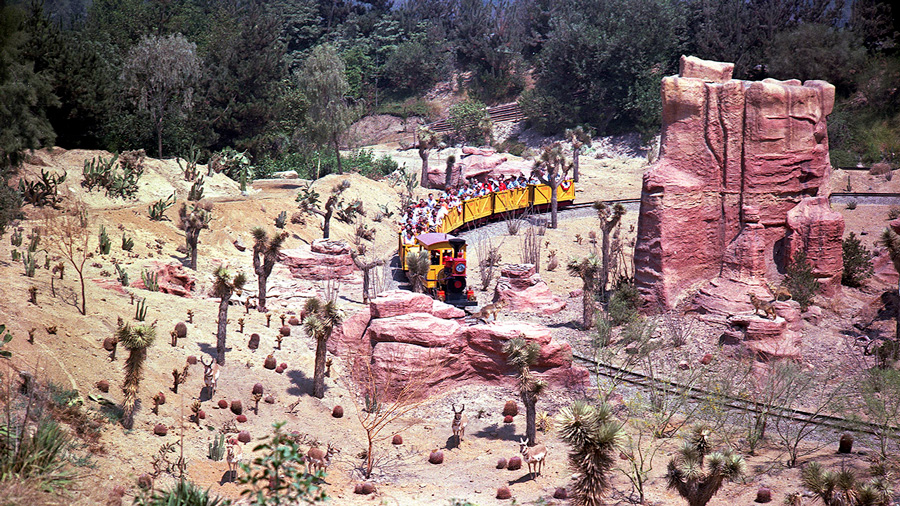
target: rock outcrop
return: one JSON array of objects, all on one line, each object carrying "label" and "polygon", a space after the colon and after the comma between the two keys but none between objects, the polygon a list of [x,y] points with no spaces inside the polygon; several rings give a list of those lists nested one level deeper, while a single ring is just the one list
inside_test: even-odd
[{"label": "rock outcrop", "polygon": [[[532,164],[523,160],[510,160],[506,154],[497,154],[495,150],[491,148],[462,147],[462,158],[456,162],[451,170],[449,187],[455,187],[470,181],[485,181],[490,178],[496,178],[525,175],[530,175]],[[436,164],[428,168],[428,188],[446,189],[446,165]]]},{"label": "rock outcrop", "polygon": [[566,307],[566,301],[551,292],[548,286],[536,271],[534,264],[507,264],[502,267],[500,276],[496,285],[493,298],[493,302],[504,301],[510,310],[522,312],[539,312],[547,315],[557,313]]},{"label": "rock outcrop", "polygon": [[299,279],[323,281],[333,279],[339,279],[343,281],[359,281],[355,275],[358,271],[350,254],[350,247],[346,242],[321,239],[313,241],[309,252],[302,248],[283,250],[279,252],[278,261],[288,267],[293,277]]},{"label": "rock outcrop", "polygon": [[[146,270],[157,273],[157,282],[160,292],[184,297],[191,297],[196,285],[196,277],[180,264],[164,264],[157,262],[151,262],[150,266]],[[131,287],[146,289],[142,278],[131,283]]]},{"label": "rock outcrop", "polygon": [[533,370],[553,387],[584,390],[589,384],[589,372],[572,364],[571,347],[552,338],[550,329],[523,322],[507,322],[470,326],[465,324],[462,311],[419,294],[396,290],[383,293],[370,302],[368,310],[358,312],[345,320],[328,341],[329,352],[353,361],[352,369],[365,379],[370,376],[388,392],[395,392],[411,381],[422,381],[421,388],[427,393],[436,393],[462,384],[487,383],[515,386],[515,372],[507,363],[502,348],[507,340],[520,336],[540,345],[540,356]]},{"label": "rock outcrop", "polygon": [[830,173],[826,120],[834,104],[834,86],[822,81],[743,81],[731,79],[732,64],[682,57],[680,75],[662,79],[663,123],[660,158],[644,175],[635,257],[637,286],[648,303],[672,307],[686,295],[700,290],[699,305],[714,312],[728,313],[731,309],[707,306],[711,301],[722,300],[748,308],[747,288],[777,284],[789,259],[797,250],[804,250],[827,294],[838,290],[842,268],[841,247],[844,220],[827,204],[827,183]]}]

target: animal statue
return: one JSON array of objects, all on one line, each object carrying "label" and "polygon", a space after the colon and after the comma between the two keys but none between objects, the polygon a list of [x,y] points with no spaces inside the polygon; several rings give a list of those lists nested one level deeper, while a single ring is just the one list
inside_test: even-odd
[{"label": "animal statue", "polygon": [[310,448],[305,458],[308,473],[314,473],[320,471],[326,471],[330,465],[333,454],[337,452],[336,447],[329,443],[325,451],[319,448],[315,447]]},{"label": "animal statue", "polygon": [[774,307],[770,301],[765,301],[756,296],[756,294],[752,293],[748,293],[750,301],[754,308],[754,314],[758,314],[759,311],[762,310],[764,316],[768,317],[773,320],[776,318],[776,315]]},{"label": "animal statue", "polygon": [[226,461],[228,465],[228,473],[230,474],[232,482],[237,476],[237,468],[242,459],[243,459],[242,446],[239,442],[232,438],[227,441],[226,448]]},{"label": "animal statue", "polygon": [[214,396],[219,376],[219,366],[212,358],[208,364],[201,356],[201,362],[204,368],[204,385],[208,390],[211,398]]},{"label": "animal statue", "polygon": [[559,263],[556,253],[556,250],[550,250],[548,260],[547,271],[554,271],[558,267]]},{"label": "animal statue", "polygon": [[774,301],[786,301],[792,299],[792,294],[787,286],[781,283],[775,290],[771,290],[774,295]]},{"label": "animal statue", "polygon": [[520,439],[520,451],[528,466],[530,476],[533,480],[536,476],[541,474],[543,463],[545,459],[547,451],[545,445],[541,444],[530,447],[528,445],[528,439]]},{"label": "animal statue", "polygon": [[463,414],[465,407],[464,403],[459,411],[455,410],[455,405],[453,403],[452,408],[454,415],[451,427],[453,435],[457,440],[457,445],[458,447],[464,437],[464,433],[468,422],[467,416]]},{"label": "animal statue", "polygon": [[[507,302],[504,300],[499,300],[497,302],[483,306],[480,310],[472,315],[475,320],[479,320],[485,323],[492,321],[496,322],[499,311],[506,306]],[[491,316],[491,320],[487,319]]]}]

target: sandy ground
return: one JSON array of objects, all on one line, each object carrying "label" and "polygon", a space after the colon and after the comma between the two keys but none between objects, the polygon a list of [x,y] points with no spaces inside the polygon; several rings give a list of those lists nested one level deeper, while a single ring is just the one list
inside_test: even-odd
[{"label": "sandy ground", "polygon": [[[185,257],[175,249],[183,243],[183,233],[177,229],[177,210],[188,189],[173,161],[150,161],[135,201],[110,200],[95,192],[88,195],[79,185],[82,162],[98,153],[59,149],[38,151],[39,165],[27,165],[23,173],[30,178],[42,168],[69,172],[65,196],[82,196],[91,208],[93,231],[105,224],[114,242],[111,255],[94,254],[86,263],[88,314],[82,317],[71,302],[78,285],[69,269],[64,280],[55,282],[56,297],[51,295],[50,270],[39,269],[35,278],[24,277],[21,264],[12,262],[7,234],[0,252],[0,269],[7,296],[0,298],[0,320],[17,336],[10,345],[13,367],[34,372],[39,379],[80,391],[90,412],[99,412],[100,405],[87,397],[94,394],[120,404],[124,351],[112,362],[100,344],[115,331],[116,317],[133,318],[132,294],[149,306],[147,321],[158,321],[159,335],[149,353],[134,430],[126,431],[113,422],[102,425],[99,447],[75,451],[89,463],[76,469],[80,477],[69,502],[76,505],[103,504],[114,485],[124,485],[133,495],[136,477],[151,470],[151,458],[163,443],[178,441],[183,426],[189,479],[219,495],[237,499],[240,488],[225,479],[226,463],[207,459],[208,442],[216,430],[234,419],[232,412],[213,407],[218,399],[241,399],[249,421],[236,427],[249,430],[255,439],[268,434],[274,421],[284,421],[302,437],[304,450],[311,442],[333,443],[341,450],[329,471],[326,488],[336,504],[447,504],[450,498],[466,499],[481,505],[511,504],[494,498],[498,486],[509,485],[517,504],[562,504],[551,497],[556,488],[568,485],[572,471],[566,464],[566,447],[552,430],[539,435],[549,451],[543,476],[530,481],[526,471],[495,470],[497,458],[515,456],[525,425],[523,415],[504,425],[500,413],[506,399],[518,400],[515,392],[498,387],[460,388],[430,399],[398,423],[386,428],[376,446],[375,496],[354,496],[353,487],[359,480],[365,438],[356,415],[358,407],[347,388],[342,361],[337,358],[322,401],[309,396],[315,343],[296,326],[280,350],[274,350],[277,315],[267,328],[264,315],[233,305],[229,313],[228,355],[214,399],[202,403],[208,416],[199,426],[189,421],[190,404],[201,397],[202,367],[194,365],[177,395],[171,391],[171,369],[182,367],[187,356],[214,355],[217,300],[207,296],[214,267],[225,261],[235,269],[252,270],[250,251],[239,252],[232,244],[237,240],[251,246],[250,228],[260,225],[270,229],[279,211],[296,212],[297,181],[259,182],[242,196],[234,182],[214,175],[205,191],[215,206],[211,228],[201,233],[196,296],[185,298],[116,286],[114,262],[124,265],[133,282],[149,262],[184,263]],[[557,335],[581,350],[587,347],[592,335],[578,329],[580,300],[567,297],[581,283],[564,272],[565,260],[587,255],[593,246],[586,239],[597,224],[593,217],[565,221],[545,235],[544,263],[550,250],[557,250],[561,268],[540,272],[553,291],[569,301],[566,310],[552,317],[504,313],[500,319],[522,319],[551,326]],[[750,504],[759,484],[771,486],[776,501],[799,488],[798,470],[785,468],[780,450],[771,444],[748,460],[748,476],[740,483],[726,484],[710,505]],[[577,201],[639,197],[643,159],[595,159],[587,155],[582,161],[583,179],[577,192]],[[879,286],[850,291],[818,327],[807,326],[803,345],[811,368],[840,359],[834,352],[857,310],[879,295]],[[386,256],[396,246],[392,223],[371,221],[377,204],[396,205],[400,198],[391,184],[349,175],[351,186],[344,196],[363,200],[371,226],[379,231],[369,250]],[[681,441],[676,438],[661,441],[647,485],[647,504],[679,504],[677,495],[665,489],[665,463]],[[839,209],[847,219],[847,228],[873,239],[884,225],[885,208],[861,206],[852,211]],[[286,248],[302,248],[321,234],[318,220],[310,216],[305,225],[288,223]],[[839,460],[833,443],[816,452],[814,458],[832,469],[842,464],[864,469],[867,449]],[[470,422],[464,443],[456,447],[450,436],[451,403],[465,403]],[[716,329],[703,328],[683,353],[694,358],[717,347]],[[146,206],[172,192],[173,186],[180,202],[166,213],[170,220],[150,222]],[[541,398],[537,411],[554,414],[573,399],[574,393],[550,391]],[[348,315],[362,307],[359,281],[342,284],[340,302]],[[504,262],[520,262],[521,236],[497,235]],[[417,172],[420,162],[415,151],[398,152],[390,145],[373,147]],[[175,323],[186,320],[188,308],[195,313],[187,338],[170,347],[168,335]],[[615,474],[609,503],[626,504],[631,486],[621,473]],[[250,391],[260,381],[276,401],[253,412]],[[271,300],[275,315],[299,313],[302,297]],[[282,375],[261,367],[268,352],[289,366]],[[623,235],[631,243],[638,213],[630,212],[623,218]],[[333,237],[352,240],[354,227],[334,221]],[[325,287],[311,282],[293,286],[299,294],[322,293]],[[290,284],[288,271],[278,266],[269,285]],[[165,392],[168,400],[155,415],[150,409],[155,392]],[[39,210],[28,209],[25,232],[40,225]],[[251,352],[245,344],[253,331],[263,336],[260,349]],[[132,254],[120,250],[121,233],[136,238]],[[325,195],[340,177],[328,176],[314,186]],[[427,464],[430,450],[444,448],[443,465]],[[392,446],[388,437],[407,425],[402,446]],[[171,428],[167,437],[153,436],[152,427],[159,422]],[[108,394],[101,394],[94,385],[103,378],[113,386]],[[331,418],[331,409],[340,404],[347,412],[342,419]],[[37,305],[28,302],[28,288],[38,288]],[[434,154],[432,163],[440,163],[450,151]],[[243,334],[237,331],[237,318],[245,319]],[[158,485],[172,484],[172,477],[161,476]],[[491,296],[489,291],[477,294],[483,303]],[[34,345],[24,338],[35,328]],[[47,239],[41,244],[52,251],[53,240]],[[96,249],[96,231],[89,249]],[[836,173],[835,186],[844,184]],[[55,324],[56,335],[46,331]]]}]

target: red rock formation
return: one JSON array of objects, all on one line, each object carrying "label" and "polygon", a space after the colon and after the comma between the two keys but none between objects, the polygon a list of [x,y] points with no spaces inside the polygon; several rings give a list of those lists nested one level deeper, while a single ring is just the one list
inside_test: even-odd
[{"label": "red rock formation", "polygon": [[313,242],[309,252],[302,248],[282,250],[279,252],[278,261],[286,266],[294,278],[310,280],[319,280],[340,279],[346,281],[355,280],[354,274],[358,271],[350,254],[350,246],[342,241],[320,239]]},{"label": "red rock formation", "polygon": [[428,394],[436,393],[461,384],[486,383],[515,386],[515,372],[506,362],[502,349],[507,340],[520,336],[541,346],[540,357],[533,370],[554,387],[576,389],[586,388],[590,377],[585,369],[573,365],[570,345],[552,339],[550,329],[523,322],[505,322],[493,324],[468,326],[456,319],[442,318],[444,314],[455,313],[436,303],[423,312],[423,295],[399,290],[380,295],[372,302],[367,310],[354,314],[336,329],[328,343],[330,353],[355,361],[353,369],[360,381],[370,372],[375,380],[388,391],[395,391],[413,378],[427,377],[424,388]]},{"label": "red rock formation", "polygon": [[493,299],[494,303],[501,300],[507,302],[510,310],[523,312],[540,312],[544,314],[554,314],[566,307],[566,301],[551,292],[547,284],[541,278],[532,264],[507,264],[502,267],[500,277],[496,285]]},{"label": "red rock formation", "polygon": [[[196,284],[196,277],[180,264],[164,264],[157,262],[150,262],[147,271],[156,272],[160,292],[185,297],[191,297]],[[132,287],[147,289],[142,278],[131,283]]]},{"label": "red rock formation", "polygon": [[663,121],[660,158],[644,175],[637,244],[635,250],[636,284],[649,304],[671,307],[692,290],[700,290],[699,305],[706,308],[711,301],[720,306],[711,310],[726,313],[724,304],[747,306],[746,289],[777,283],[789,254],[804,248],[827,292],[838,289],[842,267],[840,238],[844,228],[840,215],[829,210],[826,193],[830,167],[825,117],[833,110],[834,87],[822,81],[774,81],[749,82],[731,79],[732,64],[705,61],[682,56],[680,75],[662,79]]}]

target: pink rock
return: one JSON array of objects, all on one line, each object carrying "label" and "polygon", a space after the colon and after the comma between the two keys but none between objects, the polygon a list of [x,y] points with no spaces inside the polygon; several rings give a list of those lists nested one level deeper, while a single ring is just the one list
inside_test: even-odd
[{"label": "pink rock", "polygon": [[351,247],[346,241],[323,239],[315,239],[311,245],[311,251],[315,253],[330,255],[347,255],[351,253]]},{"label": "pink rock", "polygon": [[412,313],[386,318],[372,319],[367,332],[367,337],[373,342],[400,342],[425,346],[451,347],[455,349],[462,349],[462,343],[456,334],[460,327],[458,321],[441,319],[427,313]]},{"label": "pink rock", "polygon": [[[745,294],[721,288],[730,282],[747,286],[777,284],[790,241],[808,250],[818,277],[836,289],[839,284],[842,219],[827,206],[827,185],[831,169],[828,157],[826,116],[833,110],[834,87],[822,81],[775,81],[748,82],[731,79],[733,64],[682,57],[680,74],[662,80],[663,126],[661,157],[644,175],[641,206],[635,250],[636,284],[648,305],[672,307],[692,288],[701,287],[701,306],[719,313],[728,297],[746,298]],[[744,300],[730,299],[736,304],[744,304]],[[709,280],[721,283],[711,287]]]},{"label": "pink rock", "polygon": [[361,353],[368,355],[371,351],[371,344],[365,337],[365,332],[371,319],[371,314],[369,308],[356,313],[344,320],[342,324],[335,329],[327,342],[327,348],[329,352],[337,356],[341,356],[348,352],[357,353]]},{"label": "pink rock", "polygon": [[[310,280],[328,280],[333,279],[350,280],[354,278],[354,273],[358,271],[349,253],[333,254],[325,254],[298,248],[279,251],[278,261],[288,268],[294,278]],[[342,251],[336,246],[332,247],[327,243],[322,243],[317,248],[323,251],[330,247],[335,251]]]},{"label": "pink rock", "polygon": [[433,301],[431,313],[438,318],[447,319],[464,318],[466,315],[465,311],[459,308],[435,299]]},{"label": "pink rock", "polygon": [[530,264],[507,264],[501,270],[501,275],[496,285],[493,300],[495,301],[502,300],[507,302],[510,310],[524,312],[538,312],[544,314],[554,314],[566,307],[566,302],[560,297],[552,293],[547,285],[534,270],[534,266]]},{"label": "pink rock", "polygon": [[[147,265],[146,270],[156,272],[160,292],[185,297],[191,297],[196,284],[196,277],[180,264],[164,264],[160,262],[151,262]],[[142,279],[139,279],[130,284],[133,287],[147,289]]]},{"label": "pink rock", "polygon": [[581,289],[574,289],[576,290],[571,290],[569,293],[569,298],[581,298],[583,295],[583,290]]},{"label": "pink rock", "polygon": [[463,146],[461,151],[464,157],[468,155],[491,156],[496,154],[496,150],[492,148],[486,147],[481,147]]},{"label": "pink rock", "polygon": [[369,303],[372,318],[385,318],[412,313],[431,313],[433,309],[434,301],[430,296],[424,294],[411,292],[404,290],[392,290],[381,293]]}]

